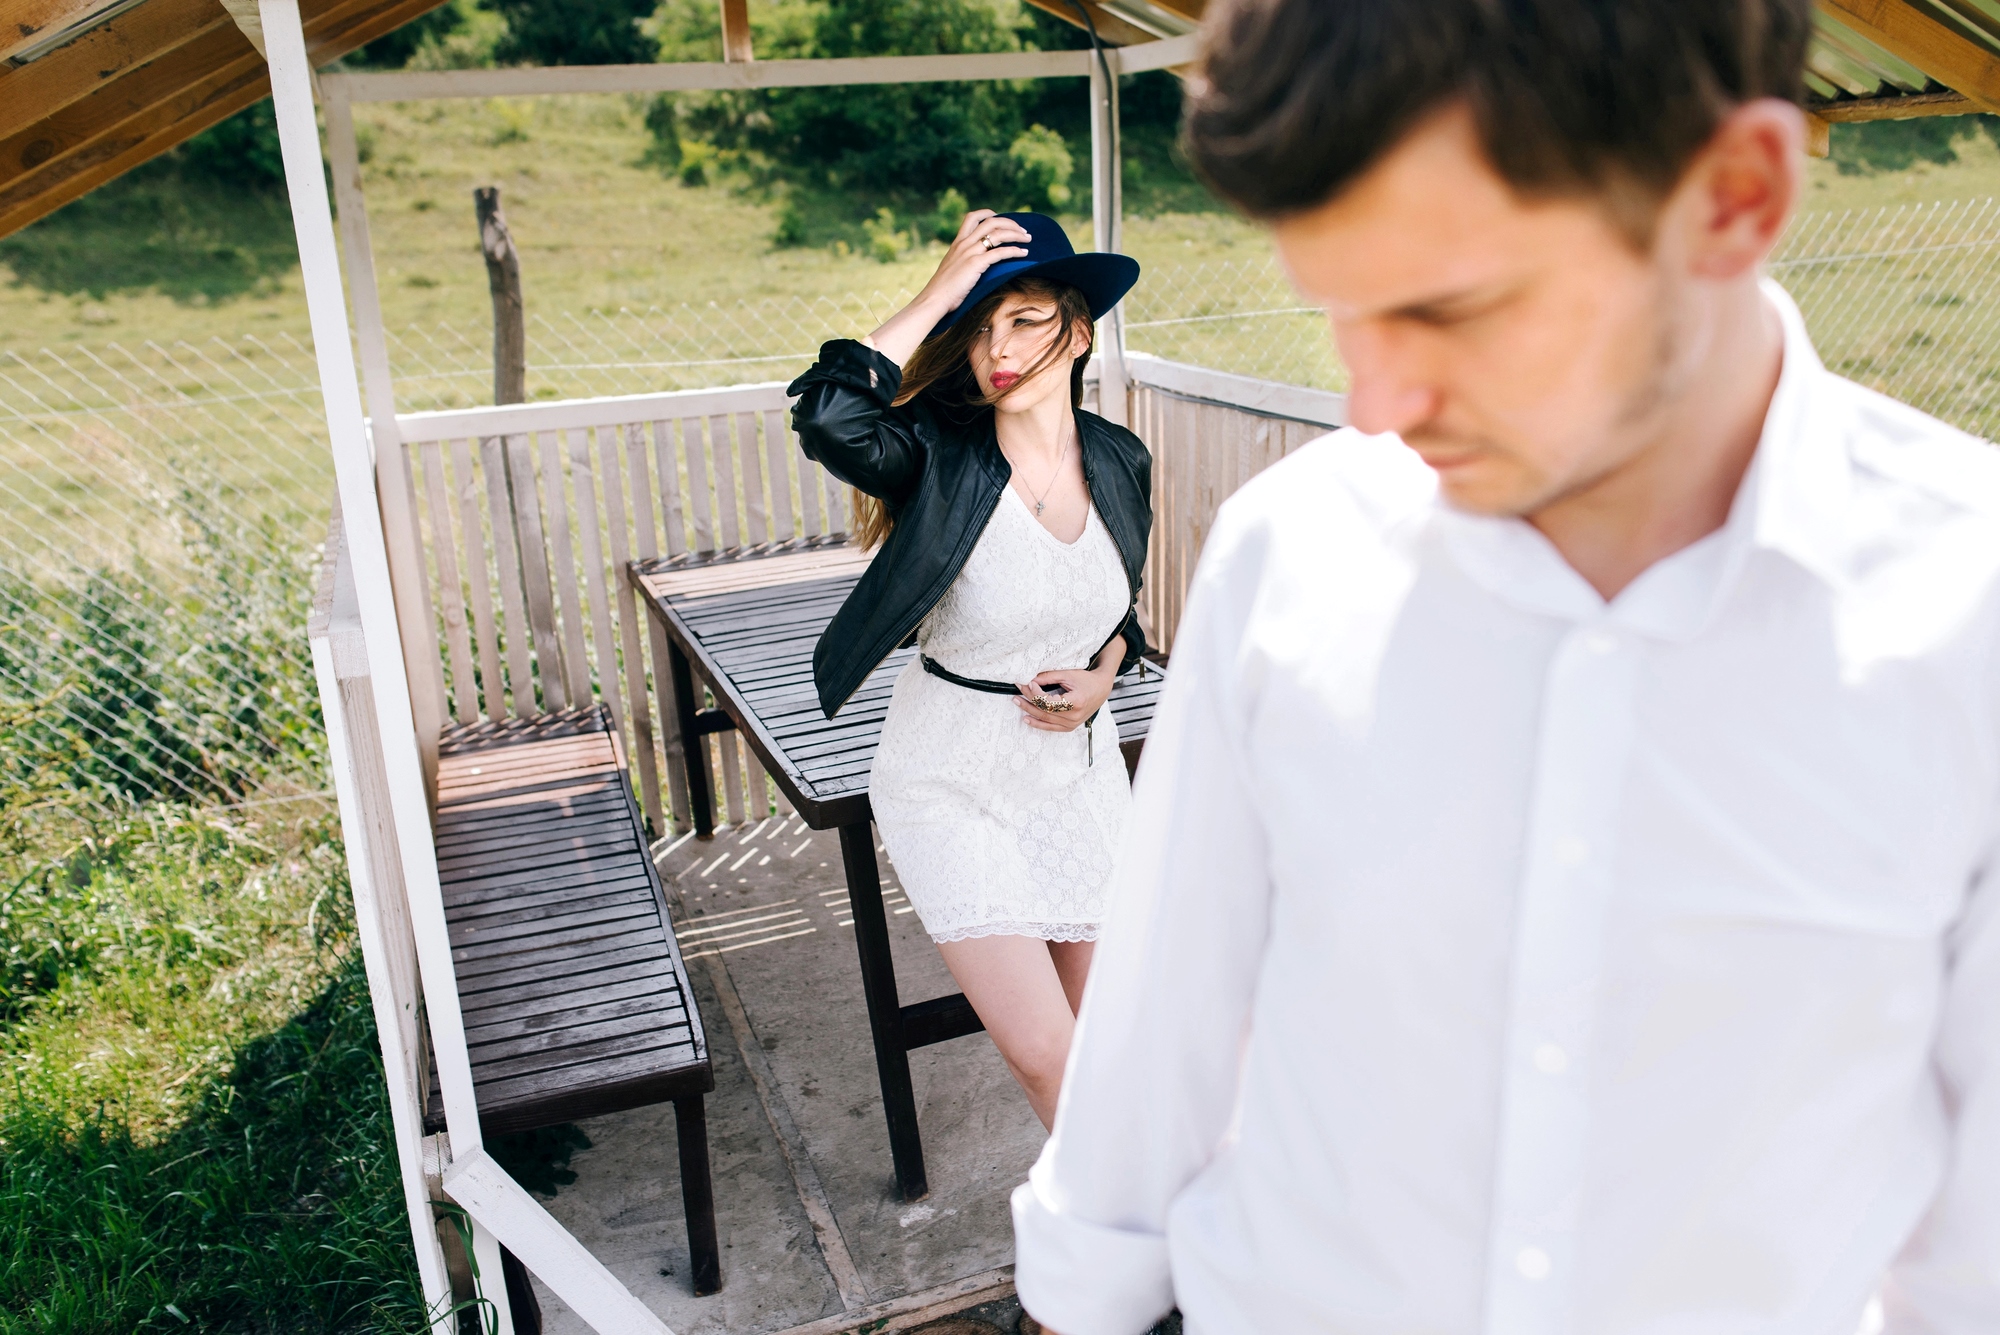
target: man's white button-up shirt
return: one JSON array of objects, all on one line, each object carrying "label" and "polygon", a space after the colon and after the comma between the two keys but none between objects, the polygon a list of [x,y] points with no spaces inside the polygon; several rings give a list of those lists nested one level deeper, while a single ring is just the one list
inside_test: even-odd
[{"label": "man's white button-up shirt", "polygon": [[1148,753],[1053,1137],[1015,1202],[1019,1291],[1029,1309],[1064,1335],[1134,1335],[1177,1301],[1197,1335],[1853,1335],[1871,1293],[1882,1293],[1890,1335],[2000,1335],[2000,526],[2000,452],[1824,370],[1788,298],[1766,287],[1786,326],[1782,374],[1754,460],[1723,529],[1657,564],[1606,604],[1531,525],[1449,510],[1425,466],[1394,438],[1340,431],[1270,468],[1226,504],[1202,557]]}]

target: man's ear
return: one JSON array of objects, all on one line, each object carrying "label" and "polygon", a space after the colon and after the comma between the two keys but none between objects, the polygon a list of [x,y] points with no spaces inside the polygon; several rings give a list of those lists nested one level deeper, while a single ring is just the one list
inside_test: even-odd
[{"label": "man's ear", "polygon": [[1790,102],[1767,97],[1744,104],[1727,115],[1684,174],[1663,211],[1662,222],[1679,234],[1675,239],[1694,276],[1715,280],[1731,280],[1755,269],[1777,245],[1803,190],[1805,129],[1803,112]]}]

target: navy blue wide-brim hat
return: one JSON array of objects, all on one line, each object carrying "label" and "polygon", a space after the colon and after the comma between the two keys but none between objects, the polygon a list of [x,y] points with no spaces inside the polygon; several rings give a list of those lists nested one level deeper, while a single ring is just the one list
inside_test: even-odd
[{"label": "navy blue wide-brim hat", "polygon": [[1085,295],[1093,320],[1103,317],[1133,287],[1141,269],[1136,260],[1121,254],[1096,252],[1076,253],[1058,221],[1035,212],[997,214],[1020,225],[1029,233],[1028,256],[1001,261],[989,267],[963,301],[931,330],[926,339],[938,337],[989,296],[1015,280],[1029,275],[1072,285]]}]

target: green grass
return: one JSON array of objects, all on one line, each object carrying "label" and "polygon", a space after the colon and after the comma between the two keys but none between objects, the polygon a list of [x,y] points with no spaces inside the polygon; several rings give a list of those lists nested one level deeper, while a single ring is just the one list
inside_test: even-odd
[{"label": "green grass", "polygon": [[[647,164],[643,99],[605,96],[361,106],[355,111],[368,156],[364,174],[385,319],[391,328],[447,322],[478,330],[491,318],[472,210],[473,186],[497,182],[521,253],[529,313],[913,291],[935,266],[935,253],[915,248],[889,264],[839,248],[786,249],[773,244],[782,205],[718,184],[693,188]],[[0,258],[13,280],[0,288],[0,354],[68,343],[213,338],[284,330],[303,337],[307,327],[295,268],[262,266],[255,283],[191,278],[173,258],[184,235],[213,250],[228,246],[227,214],[202,213],[200,227],[127,205],[120,182],[1,243]],[[1201,196],[1163,186],[1155,194],[1168,211],[1127,221],[1128,248],[1144,262],[1269,248],[1255,229],[1210,205],[1189,212]],[[88,250],[126,257],[101,271],[72,260]],[[1086,212],[1067,219],[1076,237],[1088,241]]]},{"label": "green grass", "polygon": [[39,581],[0,575],[0,1332],[410,1330],[422,1324],[372,1015],[354,934],[342,846],[321,770],[319,719],[302,635],[313,566],[293,534],[221,518],[196,495],[179,497],[182,583],[168,596],[145,564],[127,571],[79,564]]},{"label": "green grass", "polygon": [[353,940],[338,826],[324,806],[303,802],[286,815],[243,816],[167,805],[119,816],[50,812],[8,851],[0,924],[11,951],[6,1027],[0,1035],[0,1332],[416,1330],[421,1316],[367,988]]}]

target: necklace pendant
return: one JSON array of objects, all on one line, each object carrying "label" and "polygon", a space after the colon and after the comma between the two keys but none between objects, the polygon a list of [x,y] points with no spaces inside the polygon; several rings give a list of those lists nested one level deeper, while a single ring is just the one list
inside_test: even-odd
[{"label": "necklace pendant", "polygon": [[1042,514],[1044,510],[1044,503],[1039,501],[1035,505],[1035,512],[1038,516]]}]

